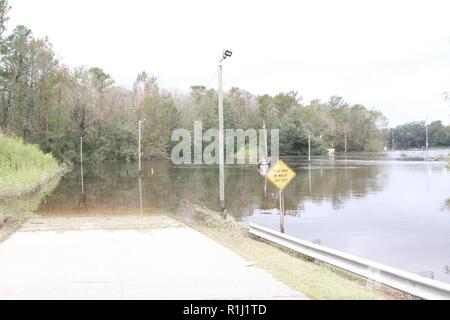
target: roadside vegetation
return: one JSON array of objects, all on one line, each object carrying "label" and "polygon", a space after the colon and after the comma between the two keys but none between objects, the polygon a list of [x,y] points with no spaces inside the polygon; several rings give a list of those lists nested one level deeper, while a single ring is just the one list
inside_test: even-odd
[{"label": "roadside vegetation", "polygon": [[0,134],[0,199],[9,198],[18,196],[35,191],[48,182],[62,170],[55,158],[50,154],[44,154],[37,145],[32,145],[26,144],[19,138],[13,138]]},{"label": "roadside vegetation", "polygon": [[61,176],[57,175],[46,184],[44,185],[35,192],[16,198],[18,197],[3,199],[1,199],[0,204],[0,219],[10,217],[15,219],[32,217],[36,216],[35,212],[36,212],[46,196],[52,193],[55,189],[60,181]]},{"label": "roadside vegetation", "polygon": [[225,218],[218,213],[197,205],[187,204],[192,208],[193,217],[173,215],[173,218],[180,220],[186,224],[235,252],[257,266],[271,273],[276,278],[290,287],[302,292],[310,298],[319,300],[338,299],[352,300],[357,299],[365,300],[382,299],[417,299],[410,295],[373,282],[337,268],[313,261],[307,258],[282,249],[274,245],[255,239],[248,234],[246,228],[234,220]]}]

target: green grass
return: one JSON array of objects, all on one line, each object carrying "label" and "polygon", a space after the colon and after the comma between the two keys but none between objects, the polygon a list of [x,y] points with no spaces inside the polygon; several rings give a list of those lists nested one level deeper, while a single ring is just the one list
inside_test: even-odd
[{"label": "green grass", "polygon": [[54,175],[59,170],[59,164],[51,154],[44,154],[37,145],[25,144],[22,139],[13,137],[8,137],[0,133],[0,196],[13,196],[20,195],[24,193],[30,192],[37,188],[47,179]]},{"label": "green grass", "polygon": [[52,179],[44,186],[40,188],[35,192],[16,198],[1,199],[0,204],[0,221],[5,217],[20,218],[31,217],[35,216],[35,212],[38,210],[39,206],[44,198],[48,195],[52,193],[59,183],[61,176],[57,176]]},{"label": "green grass", "polygon": [[174,218],[182,220],[183,222],[233,251],[247,260],[252,262],[257,266],[269,272],[277,279],[294,289],[302,292],[310,298],[322,300],[335,299],[362,300],[397,299],[411,299],[411,296],[372,282],[345,271],[325,264],[317,263],[282,250],[278,247],[255,239],[249,236],[245,228],[235,221],[221,218],[218,214],[200,206],[191,205],[194,215],[192,219],[180,217],[174,214]]}]

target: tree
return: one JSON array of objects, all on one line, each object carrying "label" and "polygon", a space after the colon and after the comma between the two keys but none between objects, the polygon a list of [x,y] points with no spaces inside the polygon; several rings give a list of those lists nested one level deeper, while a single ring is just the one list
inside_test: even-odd
[{"label": "tree", "polygon": [[6,24],[9,20],[9,18],[8,14],[11,8],[9,5],[7,0],[0,0],[0,40],[3,39],[3,35],[6,30]]},{"label": "tree", "polygon": [[171,132],[178,126],[180,118],[180,114],[169,92],[160,89],[157,84],[156,78],[148,76],[147,72],[140,72],[134,86],[134,91],[136,101],[138,101],[138,112],[141,118],[145,118],[143,140],[144,152],[147,156],[154,157],[169,157],[171,146]]},{"label": "tree", "polygon": [[[29,82],[27,76],[30,69],[29,54],[31,39],[31,31],[23,26],[17,26],[14,30],[5,40],[1,59],[2,71],[1,79],[2,87],[2,119],[1,126],[3,130],[8,130],[13,122],[17,128],[23,127],[25,136],[28,130],[23,125],[25,120],[19,115],[26,111],[24,109],[27,104],[26,100],[29,96],[27,92]],[[16,121],[11,120],[15,111]]]},{"label": "tree", "polygon": [[420,122],[413,122],[402,125],[395,128],[395,132],[396,148],[421,148],[425,146],[426,141],[426,137],[425,122],[424,121]]},{"label": "tree", "polygon": [[[0,0],[0,126],[2,130],[22,137],[29,142],[37,143],[47,152],[51,152],[63,161],[79,162],[79,138],[84,137],[84,161],[120,160],[134,160],[137,153],[137,121],[146,118],[143,133],[144,154],[148,157],[167,157],[171,150],[171,135],[174,128],[181,127],[193,130],[194,121],[202,121],[203,131],[218,127],[217,92],[204,86],[192,86],[188,94],[161,89],[156,77],[144,71],[139,73],[131,90],[118,86],[106,71],[98,67],[79,67],[72,69],[62,65],[56,58],[52,45],[47,38],[35,38],[30,30],[24,26],[18,26],[6,35],[9,6],[6,0]],[[341,96],[332,96],[326,103],[316,99],[304,106],[301,96],[295,91],[281,92],[275,95],[264,94],[256,96],[242,88],[232,87],[224,96],[225,128],[261,128],[263,121],[269,129],[280,129],[281,150],[286,153],[306,154],[309,135],[311,136],[313,152],[318,153],[330,146],[343,151],[344,134],[348,135],[349,151],[378,150],[383,144],[382,128],[386,120],[380,112],[368,109],[361,105],[348,105]],[[432,145],[449,144],[449,128],[434,122],[430,127],[430,140]],[[422,142],[410,143],[416,145]]]},{"label": "tree", "polygon": [[297,95],[299,94],[295,91],[290,91],[287,93],[280,93],[273,98],[273,101],[274,107],[277,112],[277,116],[280,120],[292,107],[301,107],[302,97]]}]

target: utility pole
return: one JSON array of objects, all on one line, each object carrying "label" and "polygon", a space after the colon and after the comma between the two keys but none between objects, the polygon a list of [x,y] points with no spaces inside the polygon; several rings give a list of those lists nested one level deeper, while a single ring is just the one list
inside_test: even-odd
[{"label": "utility pole", "polygon": [[428,118],[425,122],[426,140],[426,160],[428,160],[428,148],[429,144],[428,135]]},{"label": "utility pole", "polygon": [[224,127],[223,104],[223,75],[222,60],[220,60],[218,70],[218,104],[219,126],[219,190],[220,188],[219,194],[219,198],[220,208],[223,210],[225,206],[225,202],[224,179]]},{"label": "utility pole", "polygon": [[80,137],[80,166],[81,184],[81,189],[83,195],[84,193],[84,180],[83,163],[83,137]]},{"label": "utility pole", "polygon": [[345,129],[344,134],[344,147],[345,149],[344,148],[345,151],[343,152],[347,153],[347,132]]},{"label": "utility pole", "polygon": [[83,137],[80,137],[80,163],[82,166],[83,162]]},{"label": "utility pole", "polygon": [[284,198],[284,193],[282,189],[280,189],[279,192],[280,213],[280,232],[284,234],[285,232],[285,226],[284,219],[285,215]]},{"label": "utility pole", "polygon": [[141,160],[141,139],[142,123],[147,119],[142,119],[144,120],[139,120],[138,125],[138,145],[139,143],[138,150],[138,170],[140,174],[142,169]]},{"label": "utility pole", "polygon": [[312,135],[308,134],[308,161],[311,162],[311,136]]},{"label": "utility pole", "polygon": [[394,130],[396,129],[392,129],[392,151],[395,151],[395,141]]},{"label": "utility pole", "polygon": [[265,150],[264,151],[264,155],[267,161],[268,159],[268,144],[267,133],[264,119],[263,121],[263,125],[264,139],[264,146]]},{"label": "utility pole", "polygon": [[219,60],[218,69],[218,104],[219,126],[219,186],[220,191],[219,196],[220,206],[223,211],[225,204],[224,176],[224,125],[223,102],[223,69],[222,65],[224,60],[232,56],[232,52],[228,50],[224,50],[222,56]]}]

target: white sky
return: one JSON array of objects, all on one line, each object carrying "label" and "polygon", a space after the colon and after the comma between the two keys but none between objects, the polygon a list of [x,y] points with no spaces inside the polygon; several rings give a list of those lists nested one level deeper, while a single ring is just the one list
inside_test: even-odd
[{"label": "white sky", "polygon": [[450,91],[450,1],[279,1],[261,1],[209,0],[201,1],[163,0],[159,1],[129,0],[125,1],[103,0],[9,0],[12,7],[10,27],[23,24],[31,28],[36,36],[48,35],[59,57],[65,65],[73,67],[81,65],[101,67],[115,79],[116,83],[130,88],[139,71],[146,70],[158,77],[163,87],[187,91],[191,85],[200,84],[216,87],[214,76],[217,61],[222,49],[231,49],[235,54],[225,65],[225,88],[239,86],[255,94],[297,90],[307,102],[315,98],[326,100],[335,93],[351,103],[362,103],[369,107],[381,110],[390,120],[391,126],[428,117],[450,123],[450,104],[443,99],[443,91]]}]

